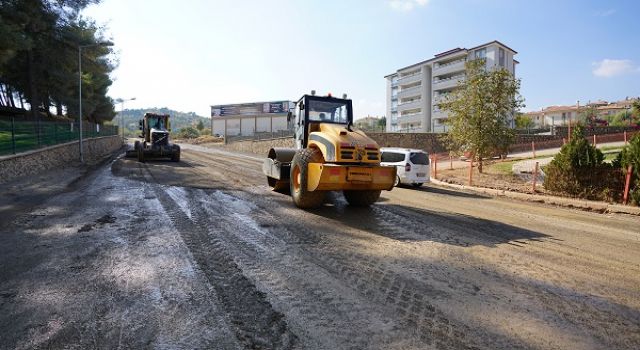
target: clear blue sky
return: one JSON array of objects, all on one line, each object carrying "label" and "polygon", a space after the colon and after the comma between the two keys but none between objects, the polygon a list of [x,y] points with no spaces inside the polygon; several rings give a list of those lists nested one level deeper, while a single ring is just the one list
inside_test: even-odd
[{"label": "clear blue sky", "polygon": [[611,100],[640,95],[640,1],[626,1],[422,0],[248,1],[165,0],[151,1],[105,0],[100,4],[86,9],[83,14],[106,26],[108,35],[114,41],[119,61],[110,95],[114,98],[136,97],[137,101],[127,102],[126,108],[163,106],[208,116],[212,104],[290,99],[294,100],[313,89],[320,93],[347,94],[353,99],[356,118],[385,113],[385,75],[399,68],[431,57],[435,54],[456,47],[471,47],[496,39],[517,51],[517,77],[522,79],[521,93],[526,99],[526,110],[538,109],[544,106],[600,99]]}]

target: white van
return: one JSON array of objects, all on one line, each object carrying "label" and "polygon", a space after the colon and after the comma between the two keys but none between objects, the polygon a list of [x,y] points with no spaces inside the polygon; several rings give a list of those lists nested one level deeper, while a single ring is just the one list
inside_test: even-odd
[{"label": "white van", "polygon": [[410,184],[416,187],[419,187],[426,183],[430,182],[430,161],[427,153],[418,149],[391,148],[386,147],[380,148],[381,154],[381,165],[392,165],[397,167],[397,177],[394,186],[401,184]]}]

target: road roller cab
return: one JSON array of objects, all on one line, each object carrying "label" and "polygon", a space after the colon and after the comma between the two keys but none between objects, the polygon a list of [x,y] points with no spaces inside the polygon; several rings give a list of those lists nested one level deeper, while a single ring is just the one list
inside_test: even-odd
[{"label": "road roller cab", "polygon": [[351,205],[364,206],[372,204],[379,198],[381,190],[392,190],[396,172],[395,167],[380,166],[380,152],[378,144],[363,132],[352,127],[353,121],[352,101],[345,97],[317,96],[313,93],[304,96],[296,103],[295,110],[289,113],[289,122],[293,124],[295,143],[295,149],[281,148],[271,148],[263,166],[264,172],[267,176],[269,185],[275,190],[289,189],[296,205],[302,208],[309,208],[321,205],[327,191],[343,191],[345,198]]}]

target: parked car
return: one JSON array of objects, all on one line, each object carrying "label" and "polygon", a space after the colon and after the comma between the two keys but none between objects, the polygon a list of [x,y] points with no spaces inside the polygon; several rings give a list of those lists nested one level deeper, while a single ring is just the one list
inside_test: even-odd
[{"label": "parked car", "polygon": [[394,186],[402,184],[410,184],[415,187],[419,187],[426,183],[430,182],[430,162],[428,153],[418,149],[391,148],[387,147],[380,148],[381,154],[381,165],[392,165],[397,167],[397,175]]}]

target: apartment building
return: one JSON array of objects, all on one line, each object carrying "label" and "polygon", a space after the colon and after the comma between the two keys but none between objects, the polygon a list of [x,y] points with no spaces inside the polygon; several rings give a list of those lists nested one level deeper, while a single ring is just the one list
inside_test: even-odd
[{"label": "apartment building", "polygon": [[468,49],[464,48],[458,48],[437,54],[433,58],[399,69],[395,72],[386,76],[387,106],[386,112],[388,117],[387,132],[446,132],[444,121],[448,116],[447,112],[440,109],[438,105],[446,96],[457,88],[459,83],[465,80],[465,61],[482,58],[486,59],[486,65],[487,69],[505,68],[515,76],[515,66],[519,62],[513,58],[518,53],[497,40]]}]

